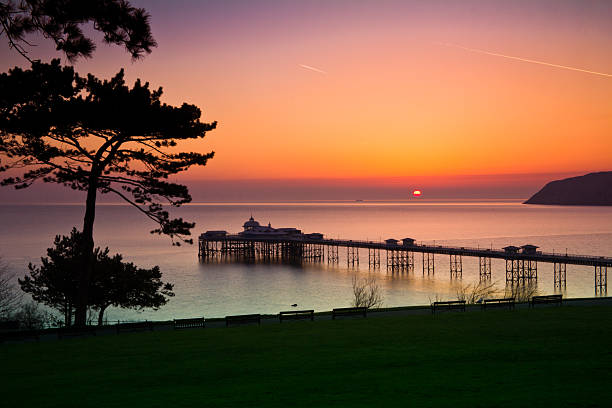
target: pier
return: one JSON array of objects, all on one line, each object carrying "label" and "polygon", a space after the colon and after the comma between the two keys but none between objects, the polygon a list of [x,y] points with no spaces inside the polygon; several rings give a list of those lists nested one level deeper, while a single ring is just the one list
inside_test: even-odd
[{"label": "pier", "polygon": [[[491,259],[505,260],[505,279],[507,284],[523,284],[537,281],[539,264],[552,264],[554,289],[562,289],[566,287],[567,277],[567,265],[589,266],[594,268],[594,286],[596,295],[607,293],[607,269],[612,266],[612,257],[551,253],[539,251],[537,245],[509,246],[500,249],[460,247],[439,245],[419,244],[413,239],[405,238],[401,241],[394,239],[388,239],[383,242],[335,239],[328,239],[319,233],[305,234],[295,228],[272,228],[270,224],[262,226],[251,217],[244,225],[244,231],[237,234],[229,234],[225,231],[208,231],[200,235],[198,242],[198,256],[204,262],[220,260],[254,263],[259,262],[269,263],[273,262],[299,264],[306,262],[338,264],[341,258],[339,254],[346,254],[347,267],[359,267],[361,255],[365,266],[367,250],[368,268],[377,269],[384,265],[391,271],[415,272],[416,259],[420,258],[423,276],[435,275],[436,256],[449,256],[449,273],[451,279],[461,279],[463,274],[463,257],[478,258],[480,280],[491,279]],[[380,262],[383,252],[386,262]]]},{"label": "pier", "polygon": [[411,243],[406,245],[395,243],[333,239],[313,239],[302,236],[294,237],[250,237],[238,235],[208,236],[202,234],[199,239],[199,257],[204,260],[219,258],[231,258],[236,260],[252,262],[263,261],[274,261],[291,263],[312,262],[321,262],[336,263],[340,262],[339,251],[345,252],[347,266],[359,266],[361,255],[367,255],[368,267],[378,269],[381,265],[381,253],[385,254],[387,269],[415,272],[415,254],[421,254],[423,275],[435,274],[435,256],[449,256],[451,278],[461,278],[463,257],[479,258],[479,272],[481,279],[491,278],[491,259],[506,260],[506,281],[512,283],[522,283],[538,280],[538,264],[544,263],[553,265],[555,287],[563,287],[566,283],[566,265],[592,266],[594,270],[596,293],[603,293],[607,291],[607,269],[612,266],[612,258],[582,255],[549,253],[538,251],[460,247]]}]

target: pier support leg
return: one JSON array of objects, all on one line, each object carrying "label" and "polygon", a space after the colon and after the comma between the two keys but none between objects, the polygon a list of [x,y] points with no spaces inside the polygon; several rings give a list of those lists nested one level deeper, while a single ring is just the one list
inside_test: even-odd
[{"label": "pier support leg", "polygon": [[303,253],[302,255],[303,259],[307,260],[311,260],[313,255],[312,244],[304,244],[303,247]]},{"label": "pier support leg", "polygon": [[347,248],[347,264],[351,266],[359,265],[359,248],[350,246],[348,247]]},{"label": "pier support leg", "polygon": [[256,258],[256,251],[255,242],[247,242],[245,246],[245,256],[249,262],[255,262]]},{"label": "pier support leg", "polygon": [[398,267],[398,260],[399,258],[396,250],[391,250],[387,249],[386,251],[387,267],[388,270],[395,271]]},{"label": "pier support leg", "polygon": [[520,281],[519,280],[519,260],[517,259],[506,259],[506,283],[512,283]]},{"label": "pier support leg", "polygon": [[413,252],[400,249],[386,249],[387,269],[394,271],[398,270],[412,272],[414,271],[414,254]]},{"label": "pier support leg", "polygon": [[528,282],[535,281],[537,282],[537,276],[538,278],[537,269],[537,261],[529,260],[523,260],[523,269],[524,273],[523,280],[527,280]]},{"label": "pier support leg", "polygon": [[309,260],[313,262],[319,262],[323,261],[324,255],[323,246],[320,244],[304,244],[303,258]]},{"label": "pier support leg", "polygon": [[491,278],[491,258],[487,257],[479,257],[479,272],[480,280],[490,280]]},{"label": "pier support leg", "polygon": [[262,247],[262,255],[265,262],[271,262],[275,257],[275,244],[271,243],[265,242]]},{"label": "pier support leg", "polygon": [[533,281],[537,282],[537,261],[532,260],[520,259],[506,259],[506,281],[511,283],[518,282],[524,283]]},{"label": "pier support leg", "polygon": [[428,275],[432,274],[433,276],[435,269],[435,261],[434,254],[432,253],[427,253],[423,252],[423,275],[427,274]]},{"label": "pier support leg", "polygon": [[380,249],[374,248],[368,248],[368,257],[369,267],[372,268],[379,268],[380,266]]},{"label": "pier support leg", "polygon": [[458,278],[462,278],[462,255],[458,254],[451,254],[449,255],[450,259],[450,277],[451,279],[455,278],[460,279]]},{"label": "pier support leg", "polygon": [[566,286],[566,264],[564,263],[554,263],[554,273],[553,277],[554,283],[554,288],[557,289],[564,289]]},{"label": "pier support leg", "polygon": [[595,295],[601,295],[607,293],[607,266],[603,265],[595,265]]},{"label": "pier support leg", "polygon": [[209,260],[218,256],[221,252],[220,248],[223,248],[223,243],[215,240],[209,240],[199,239],[199,245],[198,255],[200,259],[205,260]]},{"label": "pier support leg", "polygon": [[408,251],[406,254],[406,268],[408,272],[414,272],[414,252]]},{"label": "pier support leg", "polygon": [[327,245],[327,262],[330,263],[338,263],[338,246],[334,245]]}]

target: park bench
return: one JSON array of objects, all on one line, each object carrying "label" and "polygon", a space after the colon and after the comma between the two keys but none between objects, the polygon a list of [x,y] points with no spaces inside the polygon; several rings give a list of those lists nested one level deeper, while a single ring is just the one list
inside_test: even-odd
[{"label": "park bench", "polygon": [[484,299],[481,305],[481,309],[484,310],[491,307],[506,307],[510,309],[515,309],[515,298],[493,298],[491,299]]},{"label": "park bench", "polygon": [[455,301],[437,301],[432,303],[431,306],[432,314],[438,311],[442,311],[447,310],[447,311],[458,310],[465,312],[466,308],[466,300],[457,300]]},{"label": "park bench", "polygon": [[195,318],[177,319],[174,320],[174,329],[200,328],[204,328],[205,326],[205,319],[202,317],[198,318]]},{"label": "park bench", "polygon": [[304,320],[309,319],[314,322],[314,310],[296,310],[294,311],[281,311],[279,314],[279,321],[282,323],[283,320]]},{"label": "park bench", "polygon": [[153,331],[153,323],[148,321],[142,322],[134,322],[120,323],[116,324],[116,328],[117,334],[132,332]]},{"label": "park bench", "polygon": [[92,336],[96,336],[96,326],[86,326],[84,327],[70,327],[62,328],[58,329],[58,337],[61,339],[74,338]]},{"label": "park bench", "polygon": [[257,323],[259,326],[261,323],[261,314],[248,314],[246,315],[233,315],[225,317],[226,327],[228,327],[233,324],[238,324],[236,325],[245,324]]},{"label": "park bench", "polygon": [[336,308],[332,310],[332,319],[335,319],[336,317],[353,316],[360,316],[367,317],[367,307],[348,307],[344,308]]},{"label": "park bench", "polygon": [[560,305],[558,306],[562,305],[562,297],[561,293],[556,295],[555,295],[533,296],[530,302],[530,307],[534,307],[536,303],[537,304],[547,304],[554,303]]}]

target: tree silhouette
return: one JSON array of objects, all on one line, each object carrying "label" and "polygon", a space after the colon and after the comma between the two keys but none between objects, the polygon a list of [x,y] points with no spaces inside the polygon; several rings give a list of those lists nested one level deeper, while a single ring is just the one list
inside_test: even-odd
[{"label": "tree silhouette", "polygon": [[141,57],[143,53],[149,53],[156,43],[152,36],[149,21],[149,16],[144,9],[132,7],[128,1],[122,0],[3,0],[0,4],[0,35],[5,35],[9,45],[31,62],[26,49],[30,44],[25,38],[28,34],[37,33],[55,42],[57,50],[63,52],[71,62],[80,57],[91,57],[95,48],[95,43],[82,32],[81,25],[92,22],[94,29],[103,33],[105,43],[122,45],[135,59]]},{"label": "tree silhouette", "polygon": [[171,219],[162,202],[177,207],[192,200],[186,186],[169,181],[168,177],[196,166],[204,166],[214,153],[181,152],[178,148],[179,141],[203,139],[206,133],[216,127],[216,123],[200,123],[200,108],[184,103],[180,108],[161,103],[162,89],[150,90],[148,82],[143,85],[138,79],[132,88],[125,85],[123,69],[110,80],[102,81],[90,74],[85,79],[75,73],[72,67],[61,67],[58,59],[49,64],[34,62],[29,70],[15,68],[0,75],[0,161],[0,172],[11,171],[12,175],[1,180],[0,185],[11,185],[18,189],[28,187],[37,180],[61,185],[86,192],[85,211],[82,231],[83,241],[80,249],[83,261],[78,288],[76,325],[85,325],[88,283],[93,263],[93,232],[97,195],[112,193],[123,199],[159,225],[151,232],[170,236],[176,246],[182,242],[193,243],[188,237],[194,224],[179,218]]},{"label": "tree silhouette", "polygon": [[[42,265],[38,268],[29,263],[30,275],[18,280],[22,290],[32,296],[33,300],[46,305],[59,311],[64,318],[65,326],[71,326],[76,303],[79,272],[82,267],[82,259],[78,245],[73,245],[67,237],[61,237],[57,235],[54,241],[54,247],[47,249],[47,257],[41,258]],[[94,256],[97,260],[98,253]]]},{"label": "tree silhouette", "polygon": [[[169,297],[174,296],[173,285],[161,281],[162,275],[158,266],[148,269],[137,268],[134,264],[123,262],[121,254],[109,256],[109,249],[95,248],[94,253],[94,262],[90,282],[88,307],[98,311],[98,324],[102,326],[105,310],[110,306],[135,309],[151,308],[156,309],[166,304]],[[41,258],[41,266],[28,265],[30,274],[18,280],[23,291],[30,294],[35,301],[42,303],[59,311],[64,317],[65,326],[71,325],[78,294],[76,290],[81,266],[80,244],[83,236],[74,228],[69,236],[55,236],[54,247],[47,249],[47,257]]]},{"label": "tree silhouette", "polygon": [[101,254],[99,260],[94,266],[94,278],[91,283],[92,287],[92,295],[89,302],[92,308],[98,311],[98,325],[102,325],[105,310],[110,306],[141,310],[147,308],[157,309],[168,302],[168,298],[174,296],[172,284],[161,282],[161,270],[157,265],[150,269],[137,268],[133,263],[123,263],[121,254],[116,254],[112,257],[108,256],[108,247]]}]

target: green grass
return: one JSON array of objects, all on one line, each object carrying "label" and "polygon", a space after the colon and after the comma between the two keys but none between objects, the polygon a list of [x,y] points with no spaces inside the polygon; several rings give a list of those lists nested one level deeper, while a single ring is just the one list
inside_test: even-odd
[{"label": "green grass", "polygon": [[542,406],[569,407],[609,406],[612,359],[612,306],[565,306],[532,310],[450,313],[437,316],[423,315],[241,327],[226,329],[201,329],[121,335],[33,344],[0,345],[2,406],[11,407],[192,407],[257,407],[261,406],[296,407],[340,406],[497,407]]}]

